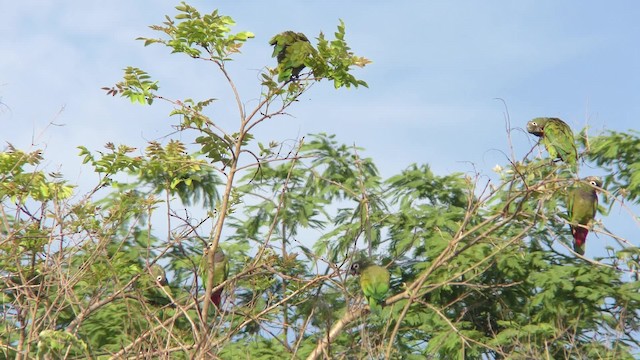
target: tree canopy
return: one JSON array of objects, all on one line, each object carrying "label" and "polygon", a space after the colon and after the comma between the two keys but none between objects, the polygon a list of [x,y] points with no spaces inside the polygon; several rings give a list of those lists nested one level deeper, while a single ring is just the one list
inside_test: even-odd
[{"label": "tree canopy", "polygon": [[[293,143],[255,137],[255,130],[286,114],[316,84],[331,83],[335,89],[367,87],[353,72],[371,61],[354,53],[346,42],[345,24],[340,21],[332,37],[289,32],[273,35],[273,63],[265,64],[257,84],[262,96],[251,107],[238,93],[227,64],[241,54],[242,46],[255,36],[250,31],[232,32],[233,19],[216,11],[205,14],[183,2],[173,17],[151,27],[160,37],[139,39],[146,45],[162,46],[188,61],[204,61],[220,73],[236,103],[220,104],[217,99],[167,98],[154,76],[135,66],[125,68],[123,79],[104,91],[145,106],[165,106],[172,121],[164,141],[151,141],[142,153],[128,144],[109,143],[99,149],[79,146],[81,160],[98,176],[94,188],[82,194],[62,174],[45,172],[43,150],[24,151],[9,145],[0,154],[0,255],[1,297],[0,358],[103,358],[400,359],[631,359],[638,355],[640,303],[639,248],[605,224],[610,216],[628,216],[638,221],[633,209],[640,199],[640,136],[636,130],[589,135],[586,129],[575,135],[580,177],[596,169],[604,174],[599,206],[585,246],[602,247],[602,238],[612,238],[619,246],[607,248],[606,256],[591,259],[573,252],[566,201],[568,192],[579,180],[573,166],[533,152],[511,156],[489,179],[481,173],[436,175],[427,163],[409,165],[399,173],[384,179],[364,149],[339,143],[332,133],[309,134]],[[362,258],[388,269],[392,278],[381,312],[371,312],[356,278],[349,274],[350,265]],[[212,280],[220,267],[210,266],[218,249],[227,255],[229,274],[220,284]],[[235,128],[224,128],[215,111],[219,105],[237,109]],[[630,209],[627,213],[608,214],[614,205]],[[220,307],[208,300],[222,289]]]}]

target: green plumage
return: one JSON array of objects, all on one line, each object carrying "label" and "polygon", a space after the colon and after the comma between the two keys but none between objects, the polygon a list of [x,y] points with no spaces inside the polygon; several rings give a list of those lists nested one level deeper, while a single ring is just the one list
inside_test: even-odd
[{"label": "green plumage", "polygon": [[[206,288],[208,276],[208,269],[209,263],[212,268],[213,274],[213,289],[223,282],[228,278],[229,270],[228,261],[222,249],[218,248],[214,254],[210,254],[211,243],[204,249],[200,269],[200,275],[202,279],[204,288]],[[220,308],[222,288],[212,292],[210,298],[216,307]]]},{"label": "green plumage", "polygon": [[573,238],[574,238],[574,250],[581,255],[584,255],[589,224],[595,217],[597,210],[598,200],[597,193],[597,189],[602,187],[602,181],[596,177],[587,177],[579,182],[570,190],[567,202],[568,215]]},{"label": "green plumage", "polygon": [[380,303],[384,301],[390,286],[390,273],[386,268],[377,265],[371,264],[363,260],[351,264],[351,274],[360,276],[359,282],[362,290],[372,311],[379,313],[381,309]]},{"label": "green plumage", "polygon": [[532,120],[527,123],[527,131],[532,134],[541,138],[541,140],[552,159],[559,158],[571,166],[575,170],[577,162],[577,151],[572,130],[565,122],[558,118],[539,117]]},{"label": "green plumage", "polygon": [[278,62],[278,81],[282,82],[298,78],[299,74],[305,66],[305,62],[315,51],[306,36],[302,33],[298,33],[291,31],[285,31],[273,37],[268,43],[274,47],[272,57],[276,57]]}]

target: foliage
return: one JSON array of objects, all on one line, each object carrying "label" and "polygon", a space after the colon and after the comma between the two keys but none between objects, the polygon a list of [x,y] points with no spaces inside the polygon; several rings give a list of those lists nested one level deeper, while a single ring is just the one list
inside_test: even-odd
[{"label": "foliage", "polygon": [[[345,25],[340,21],[333,41],[321,34],[297,53],[297,46],[283,56],[293,56],[286,64],[305,67],[295,76],[274,61],[261,75],[262,96],[254,109],[245,108],[226,66],[253,36],[250,32],[231,33],[232,19],[215,11],[207,15],[182,2],[176,16],[152,28],[164,37],[143,39],[146,45],[156,44],[216,66],[230,86],[241,118],[236,129],[224,129],[208,107],[216,100],[169,99],[160,94],[159,82],[139,68],[127,67],[122,81],[104,90],[144,105],[168,105],[178,133],[164,142],[150,142],[143,153],[127,145],[106,144],[104,151],[80,147],[80,157],[97,175],[95,188],[81,195],[60,175],[43,172],[41,151],[24,152],[9,146],[0,153],[0,192],[1,358],[260,358],[527,359],[536,358],[629,359],[638,355],[640,250],[597,222],[592,229],[599,237],[620,240],[622,247],[608,249],[607,256],[590,260],[571,251],[564,194],[577,181],[570,166],[524,156],[496,168],[497,178],[488,182],[462,174],[436,175],[427,164],[411,164],[398,174],[382,179],[372,159],[363,156],[363,149],[339,144],[331,134],[310,135],[293,144],[254,138],[255,128],[284,113],[315,83],[330,80],[336,88],[367,86],[351,72],[370,61],[352,53],[345,40]],[[607,172],[602,209],[640,198],[638,172],[640,137],[635,131],[579,137],[583,152],[580,159]],[[365,256],[391,271],[391,289],[380,314],[369,313],[356,279],[346,274],[352,261]],[[224,250],[230,262],[230,276],[224,283],[223,305],[218,309],[207,300],[216,288],[202,281],[201,263],[204,246]],[[164,287],[151,276],[154,263],[167,269],[169,284]],[[592,234],[586,247],[602,247]],[[192,137],[194,145],[177,140]]]},{"label": "foliage", "polygon": [[638,131],[632,129],[625,133],[608,131],[604,134],[587,140],[587,137],[582,137],[584,144],[589,150],[586,154],[587,159],[593,162],[604,169],[607,174],[605,180],[614,195],[620,195],[621,197],[637,203],[640,198],[640,139]]}]

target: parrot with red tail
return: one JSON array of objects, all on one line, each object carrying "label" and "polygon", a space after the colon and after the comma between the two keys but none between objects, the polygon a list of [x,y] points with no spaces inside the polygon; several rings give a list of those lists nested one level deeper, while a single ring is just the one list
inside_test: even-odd
[{"label": "parrot with red tail", "polygon": [[[208,267],[211,266],[213,271],[213,288],[217,287],[227,279],[229,272],[228,261],[222,249],[218,248],[210,259],[209,256],[209,252],[212,245],[210,242],[204,249],[200,269],[200,274],[203,280],[203,283],[206,288],[208,275]],[[220,309],[221,297],[223,288],[212,291],[210,299],[217,309]],[[210,265],[208,261],[212,261]]]},{"label": "parrot with red tail", "polygon": [[584,255],[587,235],[589,231],[589,225],[594,219],[596,214],[598,202],[597,192],[603,185],[602,181],[597,177],[591,176],[579,181],[570,192],[567,203],[567,207],[570,227],[574,241],[574,251],[580,255]]}]

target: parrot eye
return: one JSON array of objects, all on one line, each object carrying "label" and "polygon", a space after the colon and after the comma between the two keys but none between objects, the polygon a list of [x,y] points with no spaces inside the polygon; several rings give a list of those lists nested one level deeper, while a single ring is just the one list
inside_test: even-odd
[{"label": "parrot eye", "polygon": [[159,276],[156,277],[156,279],[158,282],[162,282],[163,278],[163,277],[159,275]]},{"label": "parrot eye", "polygon": [[207,248],[209,248],[213,247],[213,243],[211,242],[210,241],[207,245]]}]

